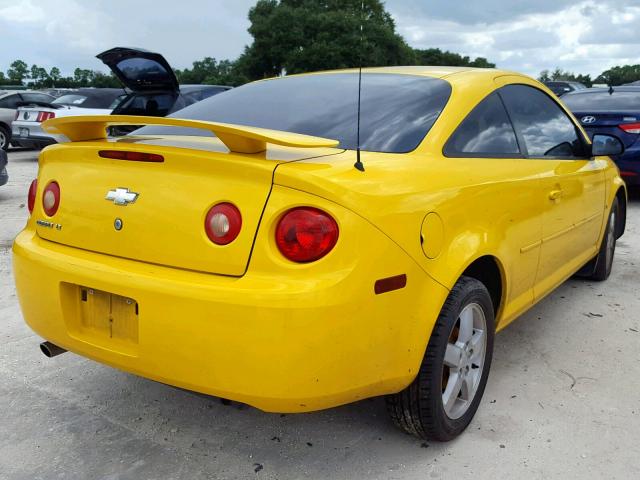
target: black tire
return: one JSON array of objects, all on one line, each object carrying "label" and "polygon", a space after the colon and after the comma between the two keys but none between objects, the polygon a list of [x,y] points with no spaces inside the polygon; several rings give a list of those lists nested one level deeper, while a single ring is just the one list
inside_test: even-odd
[{"label": "black tire", "polygon": [[613,260],[615,252],[617,232],[617,224],[619,216],[618,200],[615,198],[612,204],[607,221],[607,224],[598,254],[587,266],[592,268],[591,272],[586,278],[597,281],[603,281],[608,279],[612,270]]},{"label": "black tire", "polygon": [[7,151],[9,147],[11,139],[11,134],[10,130],[5,127],[1,125],[0,126],[0,149]]},{"label": "black tire", "polygon": [[[432,333],[419,371],[413,382],[399,393],[387,396],[386,401],[388,410],[393,421],[398,427],[420,438],[441,441],[449,441],[465,430],[477,410],[485,388],[491,364],[494,336],[494,312],[491,297],[485,285],[474,278],[462,276],[451,291],[440,313]],[[480,373],[476,375],[475,392],[467,402],[462,399],[462,391],[453,398],[453,403],[464,403],[465,409],[458,418],[451,418],[446,412],[443,397],[444,384],[453,378],[451,367],[445,365],[445,352],[453,336],[460,337],[460,314],[467,306],[474,309],[481,308],[485,321],[485,340],[484,359]],[[477,334],[474,321],[473,336]],[[468,363],[465,371],[470,372]],[[463,368],[455,371],[462,372]]]}]

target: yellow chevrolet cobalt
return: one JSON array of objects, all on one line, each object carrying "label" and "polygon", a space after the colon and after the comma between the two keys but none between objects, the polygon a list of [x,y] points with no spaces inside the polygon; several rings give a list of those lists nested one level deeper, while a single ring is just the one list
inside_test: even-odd
[{"label": "yellow chevrolet cobalt", "polygon": [[[358,125],[358,71],[336,71],[259,81],[226,92],[186,108],[167,118],[113,115],[51,119],[43,127],[71,140],[42,151],[39,172],[28,192],[30,218],[13,245],[16,287],[26,323],[46,341],[40,346],[50,357],[67,350],[125,371],[179,387],[243,402],[269,412],[307,412],[383,395],[394,423],[418,437],[447,441],[462,433],[479,407],[491,365],[494,335],[573,274],[604,281],[611,271],[616,241],[624,232],[627,196],[619,172],[608,156],[623,150],[617,138],[596,134],[592,142],[564,106],[544,86],[526,76],[497,70],[436,67],[395,67],[362,70],[359,130]],[[142,126],[127,136],[109,138],[106,130],[121,125]]]}]

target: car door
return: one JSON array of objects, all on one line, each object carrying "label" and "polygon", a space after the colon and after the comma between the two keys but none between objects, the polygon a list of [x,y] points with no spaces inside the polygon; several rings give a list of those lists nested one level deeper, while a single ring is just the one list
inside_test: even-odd
[{"label": "car door", "polygon": [[[476,222],[486,222],[492,226],[487,229],[500,231],[496,253],[505,271],[507,280],[501,317],[509,321],[532,304],[534,300],[533,286],[539,259],[542,229],[542,206],[539,201],[542,191],[540,180],[543,167],[538,161],[527,159],[522,152],[513,127],[498,93],[494,91],[486,97],[467,115],[447,141],[443,153],[455,164],[455,168],[465,171],[478,182],[475,197],[479,205],[488,205]],[[467,212],[475,210],[471,205],[464,207]]]},{"label": "car door", "polygon": [[569,115],[561,108],[557,101],[541,90],[529,85],[507,85],[500,89],[500,93],[528,159],[540,162],[544,167],[541,178],[545,196],[540,199],[544,212],[540,256],[534,289],[536,298],[540,298],[576,271],[596,254],[598,240],[602,224],[605,199],[605,160],[589,159],[587,143],[580,130]]}]

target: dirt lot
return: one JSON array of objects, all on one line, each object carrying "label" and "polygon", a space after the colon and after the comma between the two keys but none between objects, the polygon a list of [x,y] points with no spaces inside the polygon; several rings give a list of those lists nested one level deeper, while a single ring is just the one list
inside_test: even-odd
[{"label": "dirt lot", "polygon": [[174,479],[250,478],[412,479],[441,478],[640,479],[640,244],[640,196],[631,200],[626,234],[619,242],[612,276],[605,284],[570,280],[497,337],[493,366],[484,398],[476,418],[463,436],[450,444],[423,443],[394,429],[379,398],[323,412],[300,415],[267,414],[240,404],[225,405],[218,399],[182,391],[115,370],[69,353],[49,360],[38,349],[39,340],[23,322],[13,284],[10,246],[26,218],[26,190],[37,169],[37,152],[11,151],[9,155],[10,183],[0,188],[0,429],[0,479]]}]

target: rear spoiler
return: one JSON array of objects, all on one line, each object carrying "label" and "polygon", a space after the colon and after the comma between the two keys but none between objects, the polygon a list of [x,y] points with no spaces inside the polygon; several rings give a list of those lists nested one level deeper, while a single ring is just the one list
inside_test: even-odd
[{"label": "rear spoiler", "polygon": [[48,120],[42,123],[42,129],[49,133],[65,135],[72,142],[95,140],[103,140],[107,138],[107,127],[133,125],[137,126],[154,125],[193,128],[207,130],[213,133],[233,152],[251,154],[265,151],[267,143],[284,146],[303,148],[326,147],[336,147],[340,142],[336,140],[262,128],[204,121],[162,117],[155,117],[124,115],[86,115],[78,116],[62,117]]}]

